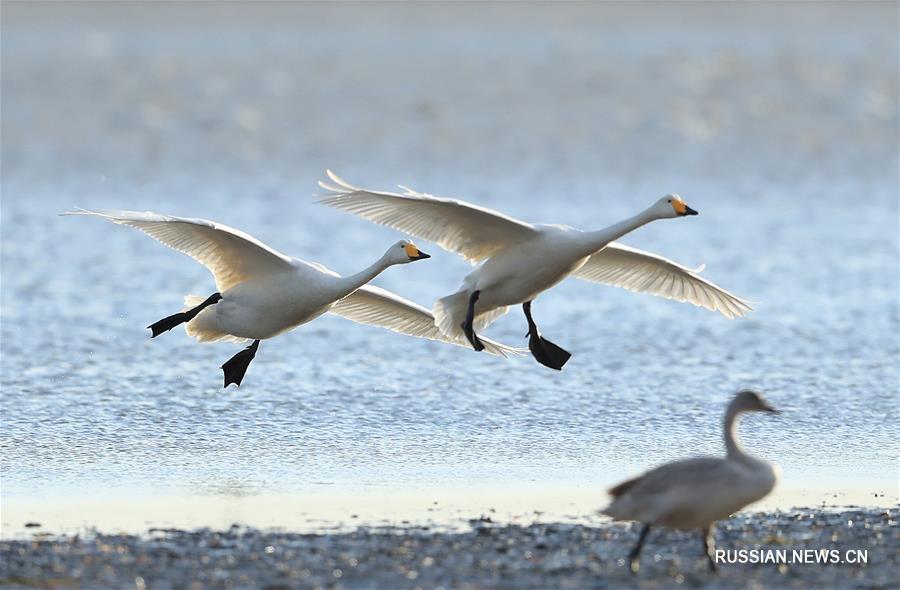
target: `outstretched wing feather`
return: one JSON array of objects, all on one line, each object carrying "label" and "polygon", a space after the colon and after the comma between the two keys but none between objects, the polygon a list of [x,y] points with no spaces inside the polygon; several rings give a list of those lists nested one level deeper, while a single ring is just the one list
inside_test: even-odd
[{"label": "outstretched wing feather", "polygon": [[750,303],[699,276],[699,270],[692,270],[660,256],[613,242],[600,251],[592,255],[584,265],[573,273],[574,277],[592,282],[608,284],[636,292],[642,292],[682,302],[686,302],[720,313],[729,319],[743,316],[752,310]]},{"label": "outstretched wing feather", "polygon": [[223,292],[248,279],[271,273],[281,272],[292,268],[290,259],[251,236],[239,230],[209,220],[168,216],[150,212],[124,211],[96,211],[78,210],[65,215],[86,215],[100,217],[116,223],[136,228],[169,247],[193,258],[208,268],[214,276],[218,291]]},{"label": "outstretched wing feather", "polygon": [[497,251],[535,236],[537,232],[533,226],[493,210],[452,199],[439,198],[403,187],[402,194],[361,189],[348,183],[329,170],[327,172],[331,182],[321,181],[319,185],[332,194],[320,199],[320,203],[358,215],[369,220],[435,243],[445,249],[459,254],[473,263],[489,257]]}]

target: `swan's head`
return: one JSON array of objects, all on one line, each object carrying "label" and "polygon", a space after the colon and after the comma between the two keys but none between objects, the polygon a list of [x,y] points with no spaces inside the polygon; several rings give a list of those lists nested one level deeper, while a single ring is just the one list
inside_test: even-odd
[{"label": "swan's head", "polygon": [[761,394],[755,391],[747,389],[737,393],[732,403],[732,405],[738,413],[757,411],[778,414],[779,412],[766,401]]},{"label": "swan's head", "polygon": [[421,251],[410,241],[402,240],[391,246],[385,256],[391,264],[404,264],[429,258],[429,255]]},{"label": "swan's head", "polygon": [[676,194],[669,194],[658,200],[651,208],[651,209],[658,218],[672,218],[693,215],[698,215],[698,212],[687,205],[681,197]]}]

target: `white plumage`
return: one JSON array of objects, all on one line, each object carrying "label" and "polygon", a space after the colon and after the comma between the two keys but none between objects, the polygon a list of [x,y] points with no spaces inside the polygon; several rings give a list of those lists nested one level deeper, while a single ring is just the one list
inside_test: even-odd
[{"label": "white plumage", "polygon": [[[657,255],[619,244],[614,240],[653,220],[697,214],[676,195],[667,195],[643,212],[603,230],[587,232],[561,225],[532,225],[491,210],[457,200],[439,198],[405,188],[403,193],[380,192],[355,187],[328,170],[329,181],[320,181],[320,186],[331,193],[319,202],[423,239],[430,240],[480,266],[468,275],[458,291],[438,301],[432,309],[440,332],[454,339],[468,338],[477,349],[477,338],[467,332],[467,315],[472,296],[477,292],[471,329],[480,330],[507,311],[508,306],[530,302],[541,293],[569,276],[688,303],[718,312],[728,319],[742,316],[752,309],[747,302],[699,276],[702,268],[692,270]],[[541,342],[538,334],[536,358],[542,363]]]},{"label": "white plumage", "polygon": [[91,215],[103,218],[118,224],[134,227],[173,249],[186,254],[208,268],[215,278],[217,290],[223,292],[240,283],[254,278],[289,270],[291,266],[291,259],[267,246],[253,237],[239,230],[208,220],[167,216],[152,212],[122,211],[92,211],[80,210],[66,215]]},{"label": "white plumage", "polygon": [[698,275],[705,268],[690,269],[663,257],[612,241],[605,248],[590,256],[586,263],[572,274],[575,278],[620,287],[630,291],[646,293],[681,302],[686,302],[720,313],[728,319],[740,317],[752,310],[747,302]]},{"label": "white plumage", "polygon": [[[384,289],[370,285],[364,285],[348,296],[335,303],[329,312],[359,323],[382,327],[411,336],[450,343],[461,346],[466,344],[457,340],[450,340],[438,330],[431,312],[425,308]],[[520,355],[524,350],[507,346],[485,338],[485,351],[498,356]]]},{"label": "white plumage", "polygon": [[[329,311],[357,322],[379,326],[403,334],[460,345],[465,344],[442,334],[436,327],[433,316],[428,310],[391,292],[365,285],[388,267],[428,257],[408,241],[401,241],[391,246],[384,255],[363,271],[345,278],[321,265],[285,256],[244,232],[212,221],[161,215],[153,212],[80,210],[66,214],[94,216],[139,229],[168,246],[190,256],[208,268],[214,276],[221,300],[205,307],[186,323],[186,332],[200,341],[238,341],[267,339],[306,323]],[[491,341],[487,347],[488,352],[500,356],[519,354],[520,350]],[[190,295],[184,299],[188,309],[200,305],[206,298]]]},{"label": "white plumage", "polygon": [[327,173],[334,185],[320,180],[319,185],[333,194],[319,202],[362,216],[369,220],[436,243],[446,250],[457,253],[473,264],[488,257],[500,250],[533,237],[538,233],[534,227],[493,210],[456,200],[439,198],[404,187],[402,194],[370,191],[352,186],[328,169]]}]

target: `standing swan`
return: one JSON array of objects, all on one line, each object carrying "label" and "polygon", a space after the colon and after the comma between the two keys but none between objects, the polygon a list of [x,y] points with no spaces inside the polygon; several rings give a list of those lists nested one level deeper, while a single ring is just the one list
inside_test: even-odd
[{"label": "standing swan", "polygon": [[741,316],[751,310],[747,302],[698,276],[701,269],[691,270],[659,256],[619,244],[615,240],[652,221],[698,214],[676,195],[667,195],[639,214],[602,230],[586,232],[562,225],[533,225],[513,219],[498,212],[460,201],[440,198],[406,189],[403,194],[370,191],[352,186],[328,170],[331,183],[320,181],[320,186],[332,193],[320,202],[438,244],[445,249],[458,253],[472,263],[485,262],[466,277],[459,291],[436,302],[433,313],[440,332],[451,339],[466,338],[475,350],[483,350],[484,344],[477,333],[509,310],[508,306],[522,304],[528,324],[529,347],[536,360],[547,367],[560,370],[570,357],[570,353],[541,336],[531,313],[531,303],[537,296],[571,275],[584,280],[609,284],[633,291],[645,292],[718,311],[729,319]]},{"label": "standing swan", "polygon": [[[329,311],[356,322],[375,325],[408,335],[458,344],[445,336],[436,328],[434,318],[428,310],[390,292],[367,284],[388,267],[429,258],[412,243],[401,241],[393,245],[369,267],[351,276],[343,277],[321,265],[285,256],[245,233],[212,221],[161,215],[153,212],[80,210],[63,215],[90,215],[137,228],[166,245],[190,256],[208,268],[215,277],[217,292],[207,298],[190,295],[185,298],[186,310],[149,325],[153,338],[185,322],[187,334],[201,341],[253,341],[251,345],[237,354],[222,365],[225,388],[231,383],[239,385],[259,346],[260,340],[270,338],[308,322]],[[486,339],[487,352],[501,356],[519,353],[516,349]]]},{"label": "standing swan", "polygon": [[701,457],[668,463],[637,477],[621,483],[609,490],[614,500],[601,512],[617,520],[633,520],[644,522],[638,541],[629,556],[631,570],[636,573],[639,568],[639,554],[652,526],[663,526],[682,530],[700,528],[710,570],[716,570],[713,554],[715,548],[712,526],[714,522],[728,517],[746,506],[763,498],[771,492],[777,480],[777,470],[773,465],[747,455],[740,446],[736,433],[738,418],[742,413],[753,411],[779,413],[765,401],[759,393],[744,389],[736,395],[726,410],[724,422],[724,436],[727,453],[725,458]]}]

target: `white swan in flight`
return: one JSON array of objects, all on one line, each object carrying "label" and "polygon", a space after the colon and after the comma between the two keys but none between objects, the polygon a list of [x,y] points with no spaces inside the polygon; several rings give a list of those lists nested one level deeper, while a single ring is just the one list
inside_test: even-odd
[{"label": "white swan in flight", "polygon": [[437,301],[432,311],[441,334],[456,340],[465,336],[477,351],[485,346],[476,333],[507,312],[510,305],[522,304],[529,328],[529,347],[538,362],[559,371],[572,355],[542,337],[531,315],[531,302],[540,294],[569,276],[690,303],[718,312],[730,319],[741,316],[752,309],[747,302],[699,276],[700,269],[692,270],[659,256],[613,242],[618,238],[654,220],[698,214],[676,195],[667,195],[639,214],[599,231],[583,231],[560,225],[532,225],[491,210],[458,200],[439,198],[403,187],[403,194],[373,191],[355,187],[328,170],[330,182],[320,181],[320,186],[331,193],[321,203],[361,216],[366,219],[436,243],[445,249],[459,254],[472,263],[484,262],[466,277],[459,291]]},{"label": "white swan in flight", "polygon": [[727,408],[724,421],[724,435],[727,454],[725,458],[701,457],[668,463],[621,483],[608,491],[615,499],[601,512],[617,520],[633,520],[645,523],[636,545],[630,553],[630,564],[633,572],[638,572],[640,551],[652,525],[684,530],[700,529],[710,568],[715,572],[713,523],[727,517],[770,494],[777,480],[777,470],[772,464],[753,458],[744,452],[735,433],[739,416],[745,412],[758,411],[778,413],[759,393],[751,390],[743,390],[737,394]]},{"label": "white swan in flight", "polygon": [[[253,341],[251,345],[238,353],[223,365],[225,388],[232,382],[239,386],[248,366],[255,356],[260,340],[271,338],[330,312],[359,323],[374,325],[411,336],[464,345],[440,333],[429,310],[390,292],[367,284],[388,267],[429,258],[412,243],[404,240],[393,245],[369,267],[351,276],[343,277],[321,265],[285,256],[242,231],[211,221],[162,215],[151,212],[78,210],[63,215],[89,215],[137,228],[167,246],[190,256],[208,268],[215,278],[217,292],[207,298],[190,295],[185,298],[187,309],[148,326],[154,337],[185,322],[187,334],[201,341]],[[495,355],[519,354],[520,350],[485,339],[486,350]]]}]

